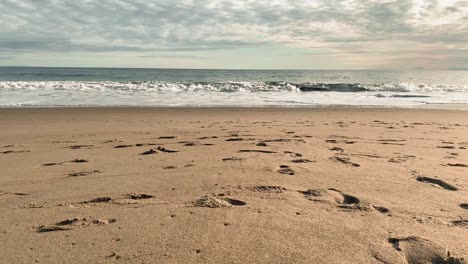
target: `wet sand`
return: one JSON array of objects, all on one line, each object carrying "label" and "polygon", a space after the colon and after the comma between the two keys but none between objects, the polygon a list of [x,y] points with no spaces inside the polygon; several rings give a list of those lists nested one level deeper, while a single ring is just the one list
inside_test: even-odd
[{"label": "wet sand", "polygon": [[31,108],[12,109],[2,108],[0,115],[0,263],[465,263],[468,255],[468,111],[417,109],[311,108]]}]

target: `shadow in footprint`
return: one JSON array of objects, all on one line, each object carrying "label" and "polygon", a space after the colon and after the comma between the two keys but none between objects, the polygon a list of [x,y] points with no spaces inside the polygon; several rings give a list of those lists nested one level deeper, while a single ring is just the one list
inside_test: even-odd
[{"label": "shadow in footprint", "polygon": [[345,151],[341,148],[337,147],[333,147],[333,148],[328,149],[332,151],[344,152]]},{"label": "shadow in footprint", "polygon": [[468,167],[468,164],[456,163],[448,163],[447,166],[458,167]]},{"label": "shadow in footprint", "polygon": [[126,196],[127,198],[135,200],[149,199],[154,197],[155,196],[143,193],[128,193]]},{"label": "shadow in footprint", "polygon": [[228,139],[227,139],[224,141],[231,142],[246,141],[252,141],[256,139],[250,138],[230,138]]},{"label": "shadow in footprint", "polygon": [[135,146],[133,145],[117,145],[112,148],[118,148],[116,149],[121,148],[127,148]]},{"label": "shadow in footprint", "polygon": [[85,159],[84,159],[75,159],[68,162],[73,163],[85,163],[89,161]]},{"label": "shadow in footprint", "polygon": [[71,177],[78,177],[91,175],[96,173],[100,173],[102,171],[96,170],[91,170],[93,171],[89,171],[73,172],[66,174]]},{"label": "shadow in footprint", "polygon": [[276,171],[281,174],[292,175],[294,175],[295,174],[293,170],[287,165],[280,165],[278,169]]},{"label": "shadow in footprint", "polygon": [[453,146],[437,146],[437,148],[448,149],[455,149],[455,147]]},{"label": "shadow in footprint", "polygon": [[448,251],[444,248],[438,245],[431,241],[424,239],[412,236],[408,237],[400,238],[389,238],[388,241],[406,260],[409,263],[425,263],[448,264],[460,264],[465,263],[463,258],[458,258],[451,255],[450,251]]},{"label": "shadow in footprint", "polygon": [[430,183],[438,186],[446,190],[455,191],[459,190],[454,186],[443,181],[442,180],[428,177],[421,176],[417,176],[416,180],[422,182]]},{"label": "shadow in footprint", "polygon": [[227,158],[223,158],[222,161],[241,161],[246,160],[245,158],[237,157],[229,157]]},{"label": "shadow in footprint", "polygon": [[466,219],[459,219],[461,220],[457,220],[451,221],[452,224],[456,226],[468,228],[468,220]]},{"label": "shadow in footprint", "polygon": [[73,159],[75,160],[61,162],[55,163],[48,163],[41,165],[44,166],[50,166],[61,165],[67,163],[85,163],[89,161],[85,159]]},{"label": "shadow in footprint", "polygon": [[258,153],[263,153],[270,154],[277,153],[273,151],[261,150],[240,150],[237,152],[242,153],[253,153],[257,152]]},{"label": "shadow in footprint", "polygon": [[296,163],[309,163],[314,162],[314,161],[307,159],[294,159],[296,160],[291,160],[291,162]]},{"label": "shadow in footprint", "polygon": [[79,149],[86,148],[88,149],[93,147],[93,145],[72,145],[65,148],[72,149]]},{"label": "shadow in footprint", "polygon": [[41,233],[49,232],[60,231],[70,230],[71,228],[64,227],[60,226],[53,226],[55,225],[49,226],[43,225],[36,228],[36,232]]},{"label": "shadow in footprint", "polygon": [[8,154],[21,153],[26,153],[31,151],[27,150],[19,150],[15,151],[13,150],[10,150],[1,152],[0,153],[4,154]]},{"label": "shadow in footprint", "polygon": [[262,185],[260,186],[256,186],[252,188],[252,190],[257,192],[272,193],[282,193],[286,190],[284,187],[280,186],[268,186]]},{"label": "shadow in footprint", "polygon": [[59,163],[46,163],[41,166],[52,166],[64,164],[61,162]]},{"label": "shadow in footprint", "polygon": [[169,150],[163,147],[159,146],[156,148],[154,148],[139,154],[140,155],[149,155],[159,153],[174,153],[179,152],[174,150]]},{"label": "shadow in footprint", "polygon": [[336,156],[335,157],[331,157],[332,160],[339,162],[344,164],[351,165],[354,167],[360,167],[360,164],[349,161],[351,160],[348,158]]},{"label": "shadow in footprint", "polygon": [[101,203],[109,203],[113,201],[111,197],[100,197],[96,198],[86,201],[81,202],[82,204],[86,204]]},{"label": "shadow in footprint", "polygon": [[246,205],[246,202],[239,200],[228,198],[223,199],[230,204],[234,206],[242,206]]}]

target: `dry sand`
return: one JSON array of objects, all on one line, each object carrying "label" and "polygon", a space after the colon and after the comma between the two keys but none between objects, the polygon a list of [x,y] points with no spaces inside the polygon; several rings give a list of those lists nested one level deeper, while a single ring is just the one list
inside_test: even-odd
[{"label": "dry sand", "polygon": [[468,255],[468,112],[443,110],[365,109],[181,108],[44,108],[40,109],[0,109],[0,263],[464,263]]}]

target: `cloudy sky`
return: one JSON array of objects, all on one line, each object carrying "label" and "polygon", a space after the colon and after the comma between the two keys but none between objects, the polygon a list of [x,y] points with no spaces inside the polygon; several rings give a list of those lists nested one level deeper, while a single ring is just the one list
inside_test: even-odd
[{"label": "cloudy sky", "polygon": [[0,0],[0,66],[61,66],[116,67],[283,69],[468,69],[468,0],[400,0],[394,1],[376,0],[252,0]]}]

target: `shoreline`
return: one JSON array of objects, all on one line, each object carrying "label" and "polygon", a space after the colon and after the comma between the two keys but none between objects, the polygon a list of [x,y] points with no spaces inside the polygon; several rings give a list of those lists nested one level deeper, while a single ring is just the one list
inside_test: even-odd
[{"label": "shoreline", "polygon": [[468,110],[468,103],[462,103],[458,104],[428,104],[409,106],[393,106],[371,105],[291,105],[267,105],[263,106],[237,105],[203,105],[199,106],[195,105],[180,105],[174,106],[166,105],[168,106],[160,105],[155,106],[147,105],[136,106],[134,105],[55,105],[42,105],[20,106],[0,106],[0,109],[45,109],[49,108],[52,109],[56,108],[71,109],[75,108],[78,109],[87,109],[85,108],[94,109],[133,109],[131,108],[139,109],[143,108],[154,109],[217,109],[275,109],[368,109],[381,110],[385,109],[406,110],[415,110],[419,109],[430,110],[451,110],[464,111]]}]

